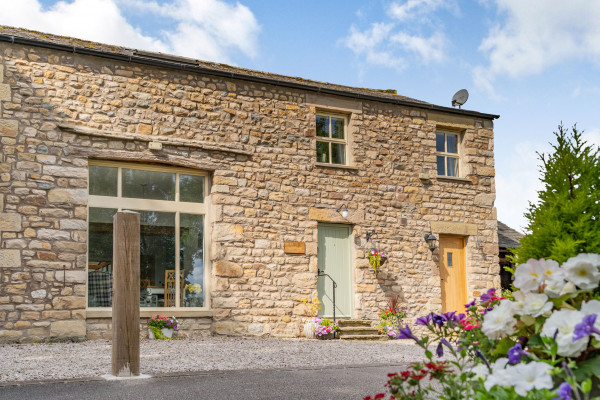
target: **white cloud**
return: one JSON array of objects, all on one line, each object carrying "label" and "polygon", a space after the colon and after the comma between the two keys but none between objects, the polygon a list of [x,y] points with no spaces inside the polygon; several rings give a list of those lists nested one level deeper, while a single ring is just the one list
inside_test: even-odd
[{"label": "white cloud", "polygon": [[[388,22],[381,22],[373,23],[368,29],[358,30],[355,26],[351,26],[349,35],[342,40],[343,45],[353,51],[357,56],[362,57],[369,64],[402,69],[406,67],[413,57],[423,64],[444,61],[448,41],[437,25],[433,27],[433,32],[429,35],[422,34],[422,30],[430,30],[430,18],[438,8],[457,8],[454,1],[432,0],[409,0],[393,2],[387,9]],[[409,24],[403,23],[409,20],[414,20]]]},{"label": "white cloud", "polygon": [[585,0],[531,0],[527,1],[517,0],[495,0],[499,14],[505,18],[502,22],[492,27],[481,43],[480,50],[486,54],[489,62],[486,67],[481,67],[473,72],[475,82],[485,88],[486,84],[476,77],[482,75],[481,69],[484,68],[490,82],[499,76],[507,76],[513,78],[536,74],[551,66],[572,60],[583,60],[600,61],[600,26],[597,22],[600,18],[600,2]]},{"label": "white cloud", "polygon": [[[256,56],[258,51],[257,38],[260,28],[252,12],[246,7],[238,3],[232,5],[220,0],[173,0],[159,4],[153,1],[141,0],[86,0],[60,1],[45,10],[37,0],[20,0],[3,3],[3,11],[0,17],[0,24],[14,26],[94,41],[146,50],[164,52],[206,60],[221,62],[230,62],[232,53],[240,52],[251,57]],[[174,22],[175,28],[171,30],[157,30],[151,33],[144,33],[123,15],[123,10],[127,7],[132,8],[139,14],[150,13],[169,22]]]},{"label": "white cloud", "polygon": [[440,8],[447,8],[453,10],[455,14],[458,14],[458,6],[454,0],[408,0],[404,2],[393,2],[389,7],[388,11],[391,17],[400,21],[404,21],[416,18],[428,18],[428,15]]}]

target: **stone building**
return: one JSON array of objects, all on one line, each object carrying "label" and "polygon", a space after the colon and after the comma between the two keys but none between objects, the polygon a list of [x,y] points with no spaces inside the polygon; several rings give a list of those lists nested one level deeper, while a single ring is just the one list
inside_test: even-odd
[{"label": "stone building", "polygon": [[[183,322],[181,335],[221,334],[299,336],[304,312],[298,297],[322,298],[324,315],[332,314],[331,281],[320,270],[336,280],[336,316],[375,320],[388,295],[397,294],[411,318],[429,311],[459,309],[467,299],[500,284],[494,185],[493,121],[496,115],[439,106],[401,96],[390,90],[361,89],[254,71],[184,58],[100,44],[0,26],[0,342],[109,337],[111,320],[112,244],[112,217],[117,210],[138,210],[141,216],[140,302],[142,319],[158,313],[177,316]],[[374,247],[389,253],[377,275],[364,252]],[[437,239],[431,252],[423,237],[431,232]]]}]

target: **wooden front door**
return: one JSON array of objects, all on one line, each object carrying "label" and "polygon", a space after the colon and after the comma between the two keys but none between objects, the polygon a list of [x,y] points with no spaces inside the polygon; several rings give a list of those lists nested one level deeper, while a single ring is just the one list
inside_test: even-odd
[{"label": "wooden front door", "polygon": [[[337,284],[335,292],[336,317],[352,317],[352,278],[351,261],[350,238],[350,227],[343,225],[319,224],[318,229],[318,269],[329,275]],[[319,313],[320,316],[329,317],[333,317],[333,293],[332,280],[325,276],[319,276],[317,285],[318,293],[318,297],[322,304],[322,308]]]},{"label": "wooden front door", "polygon": [[465,245],[464,237],[440,235],[439,243],[440,265],[441,292],[442,302],[442,312],[447,312],[451,311],[464,312],[464,306],[467,302],[466,286]]}]

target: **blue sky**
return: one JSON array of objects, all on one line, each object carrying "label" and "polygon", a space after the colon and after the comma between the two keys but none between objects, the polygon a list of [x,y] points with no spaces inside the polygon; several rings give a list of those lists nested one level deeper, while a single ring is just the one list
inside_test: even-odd
[{"label": "blue sky", "polygon": [[470,97],[464,108],[502,116],[495,123],[495,140],[497,207],[500,220],[521,231],[527,225],[523,215],[529,201],[536,201],[536,191],[540,188],[536,151],[549,151],[554,132],[561,121],[569,127],[576,123],[590,143],[600,144],[600,125],[597,99],[600,94],[599,64],[600,58],[600,0],[471,0],[374,0],[370,1],[184,0],[2,0],[3,6],[0,23],[135,48],[160,51],[264,71],[353,86],[396,90],[400,94],[448,107],[453,93],[462,88],[469,89]]}]

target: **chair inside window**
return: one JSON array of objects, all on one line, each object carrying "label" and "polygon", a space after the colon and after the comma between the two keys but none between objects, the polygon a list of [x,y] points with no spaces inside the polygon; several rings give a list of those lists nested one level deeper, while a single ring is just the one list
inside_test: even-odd
[{"label": "chair inside window", "polygon": [[[176,285],[175,274],[175,270],[165,270],[165,278],[164,301],[164,307],[175,307]],[[183,294],[184,280],[183,275],[184,274],[180,273],[180,304],[183,305]]]}]

